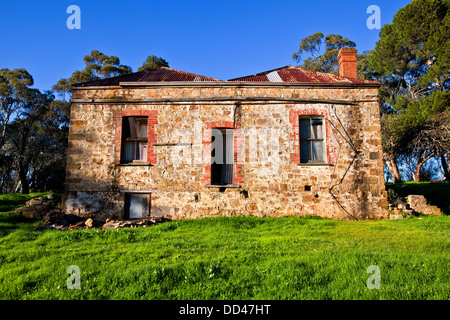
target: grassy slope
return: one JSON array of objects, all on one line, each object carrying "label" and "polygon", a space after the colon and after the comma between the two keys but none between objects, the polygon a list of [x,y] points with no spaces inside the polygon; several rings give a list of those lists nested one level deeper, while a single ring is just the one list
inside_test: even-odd
[{"label": "grassy slope", "polygon": [[[2,212],[0,219],[0,299],[449,299],[450,236],[450,216],[414,218],[404,220],[369,222],[346,222],[304,217],[268,218],[245,217],[213,218],[172,222],[148,228],[111,230],[35,231],[32,224],[15,220]],[[71,264],[81,268],[81,290],[68,290],[66,284],[69,274],[65,272]],[[377,265],[381,271],[381,289],[370,290],[365,286],[369,275],[366,271],[370,265]]]}]

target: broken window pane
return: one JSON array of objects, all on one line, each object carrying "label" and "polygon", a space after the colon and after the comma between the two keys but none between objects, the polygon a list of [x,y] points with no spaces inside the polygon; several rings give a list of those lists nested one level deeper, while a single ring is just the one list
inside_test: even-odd
[{"label": "broken window pane", "polygon": [[323,133],[322,124],[322,119],[311,119],[311,138],[314,139],[323,139],[323,138],[322,131]]},{"label": "broken window pane", "polygon": [[310,133],[309,135],[310,127],[310,120],[308,119],[301,119],[300,122],[300,138],[301,140],[310,138]]},{"label": "broken window pane", "polygon": [[310,149],[309,144],[310,144],[309,141],[300,141],[300,161],[301,163],[305,163],[309,161],[310,157],[309,152]]},{"label": "broken window pane", "polygon": [[148,139],[148,117],[124,117],[123,121],[122,134],[122,162],[147,161]]}]

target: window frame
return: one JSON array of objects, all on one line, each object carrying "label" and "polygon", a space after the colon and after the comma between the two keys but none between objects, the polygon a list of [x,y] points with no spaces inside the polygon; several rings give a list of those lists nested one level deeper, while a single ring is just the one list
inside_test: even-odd
[{"label": "window frame", "polygon": [[[299,115],[298,122],[299,129],[298,133],[299,143],[299,163],[304,165],[311,164],[327,164],[326,140],[325,117],[321,115]],[[322,148],[322,160],[312,160],[312,141],[320,141]],[[310,138],[312,127],[312,120],[322,120],[321,131],[321,138]],[[302,141],[308,141],[308,161],[302,163],[302,154],[301,149]],[[302,130],[301,125],[301,120],[309,120],[308,133],[308,138],[305,139],[301,137]]]},{"label": "window frame", "polygon": [[[214,136],[213,132],[216,130],[220,131],[222,134],[222,139],[223,143],[222,148],[222,158],[225,163],[212,163],[213,159],[212,152],[217,150],[212,148],[211,149],[211,179],[210,183],[214,186],[234,186],[234,178],[235,170],[234,166],[235,162],[235,148],[234,143],[235,133],[233,128],[221,127],[213,127],[211,132],[211,147],[213,143],[212,139]],[[220,164],[221,173],[219,179],[214,175],[215,169],[213,168]],[[230,151],[231,148],[231,154],[227,155],[232,159],[232,163],[226,163],[226,150]],[[226,176],[231,177],[230,183],[224,183],[216,180],[220,180],[227,179]],[[223,171],[232,170],[226,174],[224,179],[223,175]],[[225,141],[231,142],[231,147],[228,146]],[[224,170],[223,166],[228,166]],[[227,138],[228,134],[232,137]]]},{"label": "window frame", "polygon": [[[151,193],[126,192],[125,194],[124,205],[124,218],[128,220],[138,220],[147,219],[151,217]],[[142,197],[147,197],[147,207],[146,211],[147,215],[143,215],[142,217],[137,217],[131,218],[130,215],[131,203],[131,199],[133,196]]]},{"label": "window frame", "polygon": [[[149,135],[148,133],[150,125],[149,122],[149,117],[144,115],[132,115],[128,116],[122,116],[122,128],[120,162],[122,164],[143,164],[149,162],[148,156],[149,148]],[[140,137],[133,138],[132,129],[129,124],[129,118],[134,118],[140,120],[145,120],[146,124],[146,138]],[[141,148],[141,144],[146,144],[145,153],[141,153],[141,159],[134,159],[137,153],[136,149]],[[131,160],[126,160],[127,156],[126,145],[132,142],[132,153]],[[128,127],[131,136],[127,136],[127,130],[124,130]],[[139,132],[139,130],[136,131]]]}]

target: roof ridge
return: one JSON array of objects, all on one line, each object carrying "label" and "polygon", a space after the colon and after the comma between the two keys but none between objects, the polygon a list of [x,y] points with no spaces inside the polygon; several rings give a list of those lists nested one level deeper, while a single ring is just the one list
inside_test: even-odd
[{"label": "roof ridge", "polygon": [[[222,80],[215,78],[207,76],[197,74],[180,70],[168,67],[162,66],[158,68],[157,69],[158,69],[162,68],[167,69],[178,72],[189,75],[194,76],[198,76],[206,78],[213,79],[217,81],[222,81]],[[154,70],[156,70],[155,69],[151,69]]]},{"label": "roof ridge", "polygon": [[[311,77],[306,74],[308,74],[314,77],[322,78],[322,80],[314,81],[312,82],[342,82],[365,83],[380,83],[375,81],[363,79],[355,78],[345,77],[331,73],[324,72],[306,69],[298,66],[287,65],[285,66],[251,75],[243,76],[227,80],[228,81],[251,81],[266,82],[263,80],[250,80],[251,78],[262,77],[267,77],[268,74],[272,72],[286,70],[296,70],[299,72],[303,73],[305,77]],[[335,81],[327,81],[326,78],[330,79]],[[294,82],[292,81],[282,81],[285,82]],[[245,80],[239,80],[241,79],[247,79]],[[271,80],[266,80],[269,82]]]},{"label": "roof ridge", "polygon": [[237,77],[232,79],[226,80],[229,81],[233,81],[235,79],[245,78],[249,77],[260,76],[265,75],[271,72],[287,68],[291,67],[291,65],[286,65],[288,66],[285,66],[270,70],[254,74],[245,76]]},{"label": "roof ridge", "polygon": [[116,76],[113,77],[103,78],[87,81],[75,83],[73,86],[75,86],[93,83],[100,81],[107,80],[113,80],[117,78],[124,77],[132,75],[135,75],[139,73],[143,73],[149,70],[142,70],[144,71],[133,72]]}]

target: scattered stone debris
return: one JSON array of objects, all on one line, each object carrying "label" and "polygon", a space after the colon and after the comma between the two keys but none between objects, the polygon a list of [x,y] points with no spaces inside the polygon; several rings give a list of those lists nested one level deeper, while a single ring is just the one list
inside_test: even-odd
[{"label": "scattered stone debris", "polygon": [[41,228],[42,229],[50,229],[65,230],[82,229],[99,228],[106,229],[129,228],[145,227],[154,225],[170,220],[163,217],[150,217],[145,219],[133,220],[114,220],[100,221],[89,218],[85,219],[74,216],[78,219],[69,218],[73,215],[64,215],[58,222]]},{"label": "scattered stone debris", "polygon": [[441,215],[441,209],[436,206],[428,205],[426,198],[422,195],[409,195],[405,198],[400,199],[394,204],[389,204],[390,218],[392,220],[398,219],[402,219],[406,216],[422,214],[429,215]]},{"label": "scattered stone debris", "polygon": [[64,230],[98,228],[109,229],[145,227],[155,225],[163,222],[170,221],[170,219],[160,216],[149,217],[145,219],[125,220],[111,220],[101,221],[91,218],[84,218],[70,214],[66,214],[62,211],[60,203],[60,197],[53,195],[48,195],[50,196],[35,198],[26,202],[25,206],[18,208],[14,211],[13,215],[21,215],[24,217],[32,219],[43,219],[44,226],[38,227],[38,230],[47,230],[49,229]]},{"label": "scattered stone debris", "polygon": [[15,209],[13,215],[21,215],[24,217],[32,219],[41,219],[45,217],[48,213],[52,212],[51,215],[56,215],[61,212],[61,197],[56,195],[51,194],[45,197],[40,197],[34,198],[26,202],[25,206]]},{"label": "scattered stone debris", "polygon": [[107,229],[128,228],[146,227],[162,223],[171,220],[163,217],[150,217],[145,219],[133,220],[113,220],[101,221],[95,220],[91,218],[84,219],[73,215],[67,215],[63,214],[60,219],[56,222],[48,220],[43,220],[46,225],[38,228],[40,230],[46,230],[50,229],[63,230],[86,229],[97,228]]}]

